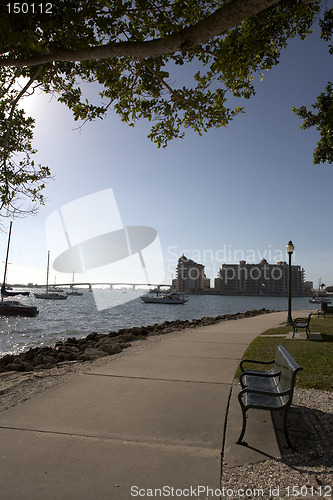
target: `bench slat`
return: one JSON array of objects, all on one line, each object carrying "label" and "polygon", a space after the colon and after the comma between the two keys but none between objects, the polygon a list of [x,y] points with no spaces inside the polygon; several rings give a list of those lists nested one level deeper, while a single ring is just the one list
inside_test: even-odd
[{"label": "bench slat", "polygon": [[257,373],[244,373],[241,381],[242,387],[251,387],[251,389],[264,390],[269,390],[269,389],[273,390],[274,386],[275,388],[279,382],[280,372],[274,374],[270,373],[263,373],[261,374]]},{"label": "bench slat", "polygon": [[246,393],[245,392],[243,401],[245,407],[249,408],[264,409],[282,409],[287,403],[288,405],[289,397],[287,396],[281,396],[277,394],[275,398],[273,395],[256,394]]}]

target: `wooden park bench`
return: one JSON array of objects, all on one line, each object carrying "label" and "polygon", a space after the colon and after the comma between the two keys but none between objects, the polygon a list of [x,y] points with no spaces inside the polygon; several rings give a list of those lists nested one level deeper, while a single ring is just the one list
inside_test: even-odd
[{"label": "wooden park bench", "polygon": [[[292,447],[287,430],[287,421],[288,411],[292,401],[297,371],[303,370],[287,351],[283,345],[279,345],[276,350],[275,360],[264,362],[256,360],[243,359],[240,365],[242,372],[240,376],[240,381],[242,388],[238,396],[239,402],[242,410],[243,420],[243,425],[237,444],[246,444],[243,440],[246,428],[247,411],[252,408],[273,411],[283,410],[283,424],[284,432],[287,443],[290,448]],[[273,365],[268,371],[244,370],[243,367],[247,362],[265,365]]]},{"label": "wooden park bench", "polygon": [[308,317],[297,318],[292,322],[293,330],[293,336],[294,338],[295,334],[299,328],[305,328],[307,337],[310,332],[310,322],[313,312],[311,312]]}]

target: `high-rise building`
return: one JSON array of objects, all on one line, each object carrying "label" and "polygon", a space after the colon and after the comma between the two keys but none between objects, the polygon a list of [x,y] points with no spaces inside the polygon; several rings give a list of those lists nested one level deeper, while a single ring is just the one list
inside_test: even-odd
[{"label": "high-rise building", "polygon": [[[243,260],[236,264],[223,264],[219,271],[218,276],[215,280],[215,288],[218,293],[229,295],[261,295],[284,296],[288,295],[289,265],[285,262],[281,261],[275,264],[269,264],[265,258],[257,264],[250,264]],[[292,265],[291,268],[292,290],[292,295],[297,296],[302,296],[306,295],[304,276],[304,270],[299,266]]]},{"label": "high-rise building", "polygon": [[177,275],[173,282],[173,288],[179,292],[196,294],[197,293],[203,293],[210,289],[210,279],[205,276],[204,270],[204,266],[195,262],[183,255],[178,259],[177,271]]}]

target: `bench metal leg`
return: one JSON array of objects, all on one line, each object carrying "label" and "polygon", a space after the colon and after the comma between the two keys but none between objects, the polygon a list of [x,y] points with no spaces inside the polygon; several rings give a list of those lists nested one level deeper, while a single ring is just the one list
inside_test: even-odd
[{"label": "bench metal leg", "polygon": [[284,410],[283,424],[284,432],[286,440],[287,443],[289,448],[294,448],[294,447],[291,443],[288,433],[287,424],[288,412],[289,408],[286,408],[285,412]]},{"label": "bench metal leg", "polygon": [[[287,426],[288,412],[289,408],[288,408],[282,413],[284,413],[283,418],[283,429],[286,441],[289,448],[293,449],[294,447],[291,442],[289,436]],[[246,429],[247,417],[246,409],[245,411],[242,407],[242,411],[243,421],[241,433],[236,443],[242,445],[247,446],[247,443],[243,440],[245,433]]]},{"label": "bench metal leg", "polygon": [[246,411],[245,411],[242,406],[243,422],[241,433],[236,443],[237,444],[247,445],[247,443],[243,441],[244,434],[245,434],[247,418]]}]

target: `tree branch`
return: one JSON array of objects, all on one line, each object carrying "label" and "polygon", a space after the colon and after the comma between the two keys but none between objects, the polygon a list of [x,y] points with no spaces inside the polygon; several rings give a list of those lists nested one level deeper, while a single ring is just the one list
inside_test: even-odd
[{"label": "tree branch", "polygon": [[140,61],[149,71],[152,75],[156,77],[156,78],[162,85],[166,87],[169,92],[173,95],[176,100],[185,100],[181,98],[163,79],[151,66],[148,62],[149,61],[141,60],[140,58]]},{"label": "tree branch", "polygon": [[143,42],[121,42],[108,44],[75,51],[69,50],[64,50],[25,59],[5,58],[0,59],[0,67],[12,66],[15,67],[34,66],[49,63],[55,61],[71,62],[100,59],[106,59],[118,57],[133,57],[141,59],[146,59],[152,57],[157,57],[179,51],[186,52],[220,34],[240,23],[249,17],[258,13],[277,3],[280,0],[232,0],[219,8],[214,13],[190,27],[166,37]]},{"label": "tree branch", "polygon": [[[8,124],[6,133],[3,139],[3,162],[2,166],[4,171],[5,177],[5,185],[6,197],[9,192],[9,185],[7,165],[7,158],[8,142],[12,125],[13,118],[16,106],[21,98],[26,92],[35,80],[40,72],[40,68],[37,69],[27,83],[23,88],[18,94],[12,103],[8,119]],[[0,205],[0,210],[4,207],[4,202]]]}]

